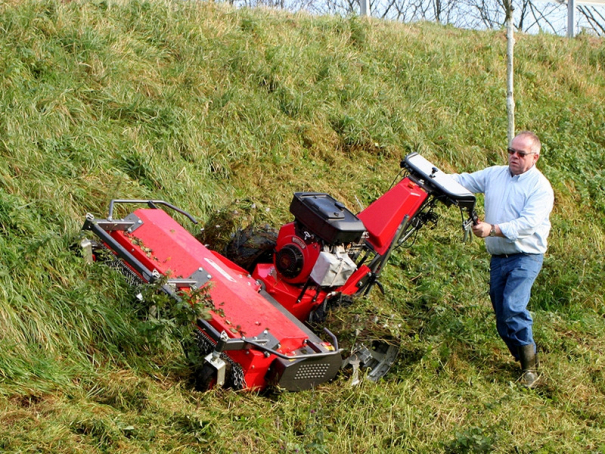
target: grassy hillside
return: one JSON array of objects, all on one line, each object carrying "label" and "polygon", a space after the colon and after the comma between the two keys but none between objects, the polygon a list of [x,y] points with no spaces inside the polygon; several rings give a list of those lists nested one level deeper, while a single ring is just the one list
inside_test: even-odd
[{"label": "grassy hillside", "polygon": [[421,231],[413,247],[398,251],[384,275],[385,291],[357,303],[360,314],[374,313],[401,341],[401,357],[384,382],[351,388],[344,377],[311,392],[261,395],[220,390],[197,394],[190,386],[189,367],[179,344],[162,328],[149,337],[149,326],[121,276],[97,266],[87,267],[74,251],[86,212],[105,216],[111,198],[165,199],[214,227],[221,213],[236,211],[237,224],[289,222],[288,207],[293,190],[327,191],[353,208],[366,205],[390,186],[403,156],[417,150],[447,171],[470,171],[506,160],[505,41],[504,33],[464,31],[428,24],[406,25],[353,18],[312,17],[194,2],[0,2],[0,451],[59,453],[87,452],[340,453],[459,452],[605,452],[605,324],[604,287],[605,207],[605,42],[584,36],[571,40],[550,36],[518,36],[516,48],[517,127],[537,131],[545,144],[539,166],[552,182],[556,196],[550,250],[534,290],[535,338],[542,348],[543,386],[532,392],[517,385],[518,370],[496,333],[487,292],[488,262],[482,241],[462,244],[458,213],[443,208],[438,228]]}]

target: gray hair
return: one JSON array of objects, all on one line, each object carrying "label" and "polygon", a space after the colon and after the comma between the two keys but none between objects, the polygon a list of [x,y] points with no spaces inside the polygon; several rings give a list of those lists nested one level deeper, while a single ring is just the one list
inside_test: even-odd
[{"label": "gray hair", "polygon": [[523,137],[528,137],[532,140],[531,151],[537,155],[540,155],[541,147],[541,142],[537,135],[533,132],[528,130],[524,130],[524,131],[519,132],[516,137],[525,136]]}]

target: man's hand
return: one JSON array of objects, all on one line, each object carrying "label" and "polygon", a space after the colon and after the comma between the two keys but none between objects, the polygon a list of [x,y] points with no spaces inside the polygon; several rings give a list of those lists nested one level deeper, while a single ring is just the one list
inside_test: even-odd
[{"label": "man's hand", "polygon": [[[484,238],[489,236],[492,228],[491,224],[481,221],[480,220],[477,224],[472,226],[472,230],[475,236],[480,238]],[[495,227],[496,232],[496,236],[501,236],[501,232],[497,225]]]}]

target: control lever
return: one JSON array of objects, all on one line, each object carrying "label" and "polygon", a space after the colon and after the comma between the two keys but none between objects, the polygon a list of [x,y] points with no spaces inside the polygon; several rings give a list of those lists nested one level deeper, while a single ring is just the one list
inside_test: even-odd
[{"label": "control lever", "polygon": [[478,216],[474,209],[469,211],[469,218],[464,221],[462,225],[464,231],[463,242],[468,242],[466,241],[472,240],[472,236],[470,232],[473,225],[477,225],[479,221]]}]

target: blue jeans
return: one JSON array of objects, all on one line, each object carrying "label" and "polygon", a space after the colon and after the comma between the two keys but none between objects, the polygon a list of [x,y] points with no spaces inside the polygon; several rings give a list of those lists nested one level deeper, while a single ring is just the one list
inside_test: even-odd
[{"label": "blue jeans", "polygon": [[543,254],[517,254],[506,257],[502,256],[492,256],[490,266],[490,296],[496,319],[497,331],[516,360],[519,360],[518,347],[531,344],[535,345],[532,334],[533,320],[527,308],[531,293],[532,286],[542,266],[543,260]]}]

